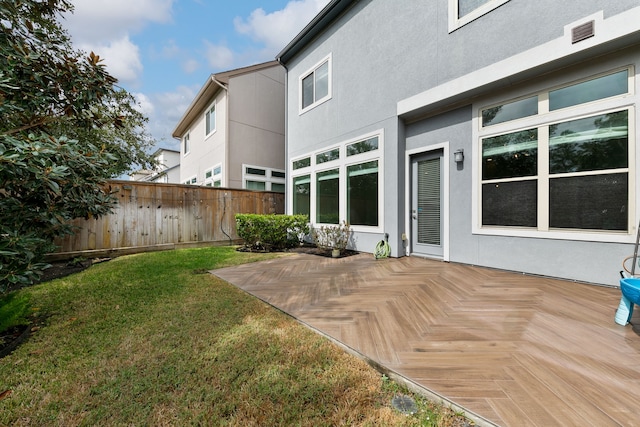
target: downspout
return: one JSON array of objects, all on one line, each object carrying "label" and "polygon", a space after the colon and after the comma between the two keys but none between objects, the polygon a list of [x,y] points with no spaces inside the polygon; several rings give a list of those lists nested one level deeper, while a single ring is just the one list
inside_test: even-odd
[{"label": "downspout", "polygon": [[[229,150],[230,145],[229,136],[229,128],[228,124],[229,110],[229,91],[227,86],[223,83],[216,79],[215,75],[211,75],[211,81],[217,85],[226,92],[225,101],[225,133],[224,138],[225,144],[225,157],[223,169],[224,182],[228,188],[229,185]],[[220,221],[220,228],[222,233],[226,235],[229,241],[229,245],[233,245],[233,238],[223,229],[224,218],[226,214],[226,208],[227,194],[226,190],[223,199],[223,212]]]},{"label": "downspout", "polygon": [[291,206],[291,212],[289,208],[292,204],[292,200],[290,200],[290,193],[292,196],[293,192],[288,190],[292,188],[292,180],[291,171],[289,170],[288,149],[288,134],[289,136],[288,127],[288,69],[281,59],[281,57],[277,57],[276,60],[285,70],[284,93],[284,126],[285,148],[285,171],[287,171],[286,175],[285,194],[285,213],[293,214]]},{"label": "downspout", "polygon": [[223,83],[216,79],[215,75],[211,75],[211,81],[217,85],[226,92],[225,101],[225,133],[224,137],[225,145],[225,152],[223,172],[224,184],[229,188],[229,160],[230,162],[229,153],[230,149],[229,132],[229,90],[227,86]]}]

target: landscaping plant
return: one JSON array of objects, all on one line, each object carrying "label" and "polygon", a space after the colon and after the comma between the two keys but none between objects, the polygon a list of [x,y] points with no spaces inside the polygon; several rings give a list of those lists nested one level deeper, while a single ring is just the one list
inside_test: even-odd
[{"label": "landscaping plant", "polygon": [[306,215],[273,215],[251,214],[236,214],[236,227],[238,235],[244,242],[245,248],[254,251],[277,251],[299,245],[305,236],[309,233],[308,218]]},{"label": "landscaping plant", "polygon": [[154,144],[144,131],[145,120],[134,97],[116,85],[116,79],[109,74],[98,55],[74,50],[67,33],[61,26],[61,16],[73,10],[72,2],[67,0],[0,0],[0,145],[0,283],[0,295],[11,286],[32,283],[46,265],[43,261],[44,254],[51,251],[53,238],[72,232],[69,221],[81,217],[98,217],[109,212],[115,201],[106,180],[127,172],[136,164],[142,167],[151,167],[151,160],[147,150]]}]

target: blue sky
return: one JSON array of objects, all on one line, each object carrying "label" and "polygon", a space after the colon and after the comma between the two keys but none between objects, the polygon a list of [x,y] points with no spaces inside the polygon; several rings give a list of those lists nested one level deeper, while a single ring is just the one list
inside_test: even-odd
[{"label": "blue sky", "polygon": [[144,112],[150,118],[148,130],[157,141],[157,148],[179,148],[179,142],[171,137],[171,132],[197,92],[210,74],[272,60],[279,51],[327,4],[328,0],[113,0],[106,1],[88,0],[72,0],[75,7],[74,14],[64,17],[63,26],[68,29],[75,47],[87,51],[92,51],[104,58],[108,71],[117,78],[120,85],[138,97]]}]

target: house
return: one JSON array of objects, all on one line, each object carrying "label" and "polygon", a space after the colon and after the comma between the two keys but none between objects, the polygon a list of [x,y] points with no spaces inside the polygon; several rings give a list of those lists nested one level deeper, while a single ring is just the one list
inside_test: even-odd
[{"label": "house", "polygon": [[419,256],[599,284],[618,285],[623,258],[633,253],[640,213],[639,156],[636,146],[638,118],[638,70],[640,66],[640,7],[637,0],[540,0],[533,2],[510,0],[399,0],[392,2],[367,0],[332,0],[276,57],[287,68],[287,213],[308,213],[313,224],[333,224],[346,219],[354,229],[352,248],[372,253],[376,244],[388,234],[392,256]]},{"label": "house", "polygon": [[160,148],[152,155],[157,165],[155,170],[140,170],[130,175],[130,179],[136,181],[141,181],[167,183],[180,183],[180,152],[175,150]]},{"label": "house", "polygon": [[180,183],[220,187],[284,192],[285,184],[284,125],[284,69],[276,60],[265,63],[210,75],[174,129],[172,136],[181,141]]}]

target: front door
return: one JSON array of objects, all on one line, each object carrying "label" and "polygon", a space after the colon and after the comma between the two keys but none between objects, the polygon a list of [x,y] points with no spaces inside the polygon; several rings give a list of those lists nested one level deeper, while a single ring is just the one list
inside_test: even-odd
[{"label": "front door", "polygon": [[441,149],[430,153],[414,157],[411,162],[412,189],[411,214],[411,252],[416,255],[430,257],[443,258],[443,153]]}]

